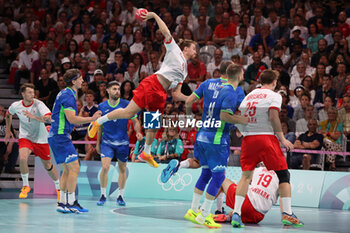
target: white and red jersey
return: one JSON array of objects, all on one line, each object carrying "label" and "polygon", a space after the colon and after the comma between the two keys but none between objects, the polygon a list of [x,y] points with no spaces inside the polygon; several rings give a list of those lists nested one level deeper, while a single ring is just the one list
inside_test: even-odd
[{"label": "white and red jersey", "polygon": [[245,97],[240,106],[239,109],[243,115],[248,117],[248,125],[244,126],[238,125],[239,129],[244,136],[257,135],[274,135],[274,131],[271,123],[269,119],[269,109],[276,109],[280,111],[282,103],[282,99],[281,95],[269,89],[263,88],[254,90]]},{"label": "white and red jersey", "polygon": [[271,169],[270,171],[263,167],[255,168],[253,176],[252,181],[247,194],[250,201],[255,210],[265,215],[272,207],[277,201],[278,196],[279,180],[275,172]]},{"label": "white and red jersey", "polygon": [[187,76],[187,61],[183,53],[172,37],[171,36],[170,42],[165,42],[166,52],[163,63],[162,62],[161,68],[154,74],[159,74],[163,76],[172,83],[169,88],[170,89],[171,89],[177,86],[178,84],[183,82]]},{"label": "white and red jersey", "polygon": [[34,143],[48,143],[47,136],[48,138],[48,133],[44,123],[34,120],[29,118],[24,115],[24,111],[27,111],[36,116],[41,117],[45,115],[51,115],[51,112],[41,100],[34,99],[32,104],[25,106],[23,100],[17,101],[11,104],[9,108],[9,113],[12,115],[16,114],[20,121],[19,138],[24,138],[29,140]]}]

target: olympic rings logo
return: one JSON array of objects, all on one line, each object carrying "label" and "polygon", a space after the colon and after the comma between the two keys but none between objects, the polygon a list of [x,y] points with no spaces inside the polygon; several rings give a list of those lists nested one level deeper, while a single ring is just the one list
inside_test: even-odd
[{"label": "olympic rings logo", "polygon": [[159,174],[157,181],[159,185],[161,185],[163,190],[166,191],[170,191],[173,187],[174,189],[174,190],[178,192],[183,190],[186,186],[189,186],[192,182],[192,176],[190,173],[186,173],[181,176],[179,173],[175,173],[168,181],[169,182],[165,183],[161,182],[160,177],[161,179],[161,174]]}]

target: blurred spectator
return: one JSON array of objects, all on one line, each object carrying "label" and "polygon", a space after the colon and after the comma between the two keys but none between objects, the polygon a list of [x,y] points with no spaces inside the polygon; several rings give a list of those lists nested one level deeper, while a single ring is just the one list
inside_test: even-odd
[{"label": "blurred spectator", "polygon": [[[192,6],[184,4],[182,8],[182,15],[177,16],[176,20],[176,24],[180,25],[182,19],[186,19],[188,27],[191,31],[198,27],[198,23],[197,19],[191,12],[191,7]],[[183,17],[184,15],[185,17],[185,18]]]},{"label": "blurred spectator", "polygon": [[107,83],[105,81],[101,81],[98,87],[98,91],[95,95],[95,100],[97,104],[98,104],[108,99],[108,94],[106,90],[107,88]]},{"label": "blurred spectator", "polygon": [[154,74],[156,72],[160,69],[162,63],[159,58],[159,53],[155,51],[152,51],[150,56],[150,60],[147,64],[146,67],[146,71],[148,75]]},{"label": "blurred spectator", "polygon": [[315,98],[313,104],[318,107],[317,103],[319,103],[323,104],[324,98],[327,96],[331,97],[334,104],[336,96],[336,92],[332,87],[332,80],[330,76],[329,75],[325,75],[323,78],[323,84],[321,88],[320,86],[316,92]]},{"label": "blurred spectator", "polygon": [[297,73],[291,76],[291,80],[290,82],[289,89],[290,95],[294,95],[294,90],[297,86],[301,85],[302,80],[303,80],[306,75],[306,64],[302,62],[299,62],[297,65]]},{"label": "blurred spectator", "polygon": [[107,79],[110,80],[114,79],[116,80],[120,79],[120,76],[123,76],[124,73],[127,69],[127,63],[123,61],[123,57],[121,52],[116,52],[115,55],[115,62],[111,63],[108,67],[107,72]]},{"label": "blurred spectator", "polygon": [[261,26],[266,23],[266,20],[262,14],[262,9],[258,8],[255,8],[254,11],[253,16],[252,14],[250,24],[257,29],[258,33],[259,31]]},{"label": "blurred spectator", "polygon": [[[4,166],[5,164],[5,172],[8,173],[19,173],[19,171],[15,169],[16,164],[18,156],[18,143],[13,142],[9,142],[8,144],[3,143],[5,142],[0,142],[0,173],[1,175]],[[6,131],[5,111],[3,106],[0,105],[0,137],[3,138],[5,137]],[[16,132],[11,125],[11,139],[15,139],[16,137]]]},{"label": "blurred spectator", "polygon": [[[20,43],[24,42],[25,38],[24,37],[21,33],[22,32],[17,31],[14,25],[10,24],[9,23],[7,30],[8,28],[8,33],[6,36],[6,43],[10,44],[11,52],[14,52],[19,53]],[[0,34],[1,32],[1,24],[0,26]]]},{"label": "blurred spectator", "polygon": [[213,42],[221,46],[224,45],[227,40],[228,37],[232,37],[236,36],[237,25],[234,24],[230,22],[230,17],[228,13],[226,12],[224,12],[222,18],[222,23],[216,26],[213,36]]},{"label": "blurred spectator", "polygon": [[[223,52],[223,60],[231,60],[231,57],[235,55],[238,55],[243,58],[243,55],[241,50],[240,49],[235,47],[235,37],[229,37],[225,44],[225,46],[222,46],[221,49]],[[243,61],[243,59],[242,58],[242,63]]]},{"label": "blurred spectator", "polygon": [[134,63],[132,62],[130,62],[128,66],[127,70],[124,74],[124,78],[120,80],[118,80],[116,81],[123,82],[124,80],[128,80],[132,82],[133,82],[136,87],[139,85],[139,80],[140,82],[138,74],[136,72],[136,67]]},{"label": "blurred spectator", "polygon": [[51,91],[49,95],[48,102],[47,100],[47,105],[50,110],[54,109],[53,108],[54,103],[59,92],[65,88],[66,86],[66,84],[63,79],[63,76],[59,76],[57,80],[57,88]]},{"label": "blurred spectator", "polygon": [[350,34],[350,25],[346,23],[347,17],[345,12],[343,11],[339,13],[338,18],[338,30],[342,33],[345,38],[349,36]]},{"label": "blurred spectator", "polygon": [[209,19],[208,24],[211,28],[213,32],[218,24],[222,23],[222,16],[224,12],[223,10],[223,6],[221,2],[217,2],[215,6],[215,16],[211,16]]},{"label": "blurred spectator", "polygon": [[[300,111],[296,111],[296,114],[294,114],[294,116],[298,116],[297,113],[300,116],[303,115],[303,117],[299,117],[299,119],[294,119],[296,122],[296,131],[295,133],[297,137],[306,132],[308,129],[307,125],[309,120],[313,118],[314,118],[314,108],[310,103],[303,100],[305,98],[306,100],[307,96],[308,95],[304,95],[303,97],[302,95],[301,102],[306,102],[307,104],[308,105],[304,108],[300,108],[303,114],[299,114],[302,113]],[[299,110],[298,108],[297,110]]]},{"label": "blurred spectator", "polygon": [[247,67],[247,69],[245,73],[245,80],[246,84],[245,89],[246,91],[248,89],[247,85],[255,85],[259,82],[257,82],[259,70],[261,70],[260,73],[265,69],[268,69],[268,66],[264,63],[261,61],[261,57],[258,52],[254,52],[252,57],[253,59],[253,63]]},{"label": "blurred spectator", "polygon": [[290,35],[290,30],[288,26],[288,18],[284,15],[280,17],[279,20],[278,26],[273,29],[271,34],[275,42],[277,42],[282,38],[288,40]]},{"label": "blurred spectator", "polygon": [[98,92],[98,86],[100,82],[104,80],[104,75],[102,71],[103,70],[97,69],[96,69],[94,73],[94,77],[91,83],[87,84],[89,85],[89,89],[90,89],[96,93]]},{"label": "blurred spectator", "polygon": [[85,50],[84,45],[84,41],[88,41],[89,42],[91,51],[95,53],[96,55],[98,48],[98,43],[91,39],[92,38],[92,34],[90,33],[92,33],[90,29],[86,29],[88,30],[85,30],[84,35],[84,39],[81,43],[80,41],[78,48],[79,46],[79,51],[80,53],[84,53]]},{"label": "blurred spectator", "polygon": [[89,60],[91,61],[88,62],[88,71],[89,72],[85,73],[84,77],[84,81],[88,82],[88,84],[89,84],[94,81],[94,73],[96,70],[96,63],[97,62]]},{"label": "blurred spectator", "polygon": [[[280,23],[278,15],[275,9],[271,9],[268,14],[268,18],[266,19],[266,23],[270,25],[270,30],[272,31],[279,26],[279,21]],[[281,37],[282,36],[278,37],[281,38]]]},{"label": "blurred spectator", "polygon": [[117,33],[117,22],[115,21],[111,21],[109,25],[109,33],[105,35],[105,37],[103,39],[103,43],[105,43],[109,41],[109,39],[113,39],[116,43],[118,45],[119,45],[121,40],[122,36],[118,31]]},{"label": "blurred spectator", "polygon": [[[303,134],[301,134],[295,142],[294,144],[294,148],[297,149],[303,149],[319,150],[322,148],[323,142],[323,135],[316,132],[317,128],[318,128],[318,124],[316,119],[312,119],[308,121],[308,131]],[[295,169],[299,169],[301,165],[303,170],[309,170],[311,164],[315,164],[319,158],[318,154],[296,153],[294,151],[291,157],[292,168]]]},{"label": "blurred spectator", "polygon": [[207,67],[207,77],[210,78],[211,78],[215,69],[219,69],[221,64],[223,60],[223,53],[221,49],[216,49],[214,53],[214,61],[208,64]]},{"label": "blurred spectator", "polygon": [[250,23],[250,17],[248,13],[243,13],[241,17],[241,22],[242,22],[240,26],[240,27],[248,29],[247,30],[247,35],[250,39],[251,38],[256,34],[255,31],[255,27],[253,27]]},{"label": "blurred spectator", "polygon": [[[339,110],[338,115],[339,120],[343,125],[344,132],[345,136],[349,138],[350,134],[350,96],[344,96],[343,99],[343,104],[341,109]],[[349,148],[349,145],[347,145],[347,148]]]},{"label": "blurred spectator", "polygon": [[135,70],[137,75],[139,79],[139,81],[141,81],[148,76],[147,70],[145,65],[143,65],[143,58],[140,53],[136,53],[132,55],[132,62],[133,62],[135,66]]},{"label": "blurred spectator", "polygon": [[319,31],[317,24],[313,23],[312,22],[309,26],[309,37],[307,41],[307,45],[310,54],[314,53],[318,51],[318,41],[324,37]]},{"label": "blurred spectator", "polygon": [[36,98],[37,98],[42,101],[43,101],[46,105],[49,98],[50,92],[54,90],[58,87],[56,81],[50,78],[49,77],[47,70],[44,68],[42,68],[40,72],[40,80],[36,83],[35,88],[36,89],[35,92]]},{"label": "blurred spectator", "polygon": [[55,72],[55,68],[54,65],[52,61],[47,59],[45,62],[45,64],[44,68],[47,70],[49,78],[54,80],[57,81],[58,79],[58,75],[56,71]]},{"label": "blurred spectator", "polygon": [[[78,124],[80,125],[75,125],[71,134],[72,140],[74,141],[78,140],[81,141],[85,140],[85,137],[87,133],[87,129],[89,125],[90,124]],[[83,103],[82,101],[78,99],[77,102],[77,115],[80,116],[87,117],[89,116],[88,112],[85,112],[83,107]],[[74,144],[75,148],[77,148],[79,154],[80,153],[85,153],[85,148],[84,144]]]},{"label": "blurred spectator", "polygon": [[205,77],[207,73],[207,71],[206,67],[204,63],[200,61],[200,58],[198,54],[197,54],[195,58],[191,59],[190,60],[188,63],[187,68],[188,66],[188,71],[189,85],[192,91],[194,91],[199,84],[205,80]]},{"label": "blurred spectator", "polygon": [[236,48],[240,49],[243,54],[247,54],[248,53],[248,49],[251,38],[251,37],[252,36],[248,35],[247,26],[243,25],[239,26],[238,35],[234,37],[235,39],[235,44]]},{"label": "blurred spectator", "polygon": [[329,107],[330,109],[333,105],[333,101],[331,97],[327,96],[324,99],[323,107],[322,108],[318,113],[318,118],[320,122],[322,122],[328,120],[328,112],[327,114]]},{"label": "blurred spectator", "polygon": [[184,150],[183,142],[182,141],[179,137],[178,132],[176,128],[166,128],[163,133],[162,140],[159,145],[157,151],[157,157],[159,162],[163,163],[167,163],[172,159],[176,159],[181,160],[181,156]]},{"label": "blurred spectator", "polygon": [[39,58],[32,63],[32,67],[30,71],[30,81],[31,83],[35,83],[38,81],[40,73],[43,67],[44,68],[45,68],[45,64],[47,57],[47,48],[43,47],[39,49]]},{"label": "blurred spectator", "polygon": [[132,57],[131,51],[127,43],[121,43],[120,47],[120,51],[123,57],[124,62],[129,63],[131,60],[131,55]]},{"label": "blurred spectator", "polygon": [[303,19],[301,15],[296,15],[293,20],[294,26],[292,30],[291,31],[290,38],[292,38],[295,31],[298,30],[299,30],[300,36],[303,40],[304,41],[306,41],[309,35],[308,36],[308,31],[307,27],[303,26]]},{"label": "blurred spectator", "polygon": [[84,39],[82,43],[83,47],[83,52],[81,54],[83,58],[87,58],[89,60],[93,61],[97,61],[97,57],[96,53],[91,50],[91,48],[90,41],[88,39]]},{"label": "blurred spectator", "polygon": [[306,89],[304,90],[310,94],[310,103],[313,103],[315,96],[316,93],[314,89],[313,88],[314,84],[313,86],[312,77],[310,75],[306,75],[303,79],[301,83],[301,85]]},{"label": "blurred spectator", "polygon": [[344,91],[345,85],[345,79],[347,74],[346,73],[346,64],[344,63],[338,63],[337,66],[337,73],[338,75],[333,78],[332,83],[332,87],[336,92],[336,98],[339,99],[343,93]]},{"label": "blurred spectator", "polygon": [[142,34],[140,30],[136,30],[134,33],[134,42],[130,47],[130,52],[131,54],[140,53],[143,51],[143,39]]},{"label": "blurred spectator", "polygon": [[102,70],[103,72],[103,74],[107,74],[107,70],[109,65],[107,62],[108,57],[109,55],[107,50],[99,50],[98,54],[97,67],[95,68]]},{"label": "blurred spectator", "polygon": [[127,2],[126,0],[125,8],[127,8],[123,11],[122,12],[122,18],[121,16],[122,20],[123,18],[122,25],[125,25],[129,23],[135,25],[137,23],[135,17],[135,13],[136,15],[137,8],[134,6],[133,1],[129,0]]},{"label": "blurred spectator", "polygon": [[199,22],[199,26],[193,31],[194,39],[198,44],[201,47],[205,45],[210,41],[212,34],[212,30],[206,22],[206,17],[204,16],[200,16],[198,22]]},{"label": "blurred spectator", "polygon": [[15,74],[15,91],[18,95],[21,79],[22,78],[30,79],[30,71],[32,67],[33,61],[38,60],[39,58],[39,54],[35,51],[32,48],[32,43],[29,39],[24,42],[25,50],[19,54],[19,69]]},{"label": "blurred spectator", "polygon": [[327,50],[327,41],[325,39],[322,39],[318,40],[318,49],[316,53],[312,55],[311,64],[312,67],[316,67],[320,60],[320,58],[322,55],[326,55],[324,56],[329,57],[329,52]]},{"label": "blurred spectator", "polygon": [[281,121],[281,125],[283,133],[286,139],[289,141],[290,141],[293,145],[296,139],[296,136],[294,132],[292,131],[291,130],[289,126],[288,125],[287,121]]},{"label": "blurred spectator", "polygon": [[[336,151],[341,152],[343,151],[342,144],[342,140],[343,126],[341,122],[337,119],[337,109],[334,107],[330,107],[327,112],[328,114],[328,120],[327,120],[320,122],[319,129],[318,127],[318,132],[324,136],[323,143],[324,141],[324,146],[327,151]],[[335,161],[336,155],[331,154],[327,154],[326,157],[326,162],[331,165],[330,166],[330,170],[334,171],[336,170]]]},{"label": "blurred spectator", "polygon": [[126,43],[130,46],[132,45],[134,40],[133,37],[133,25],[129,23],[124,26],[124,31],[123,35],[121,39],[121,43],[125,42]]},{"label": "blurred spectator", "polygon": [[62,75],[64,75],[66,71],[72,68],[72,64],[69,58],[68,57],[64,57],[61,61],[61,70],[60,70]]},{"label": "blurred spectator", "polygon": [[289,128],[291,132],[295,132],[296,130],[296,122],[290,118],[288,116],[288,107],[286,105],[282,105],[281,110],[279,116],[280,116],[280,120],[286,122],[287,122],[288,126],[288,128]]},{"label": "blurred spectator", "polygon": [[312,75],[313,81],[313,89],[317,90],[320,86],[321,88],[323,84],[323,78],[326,73],[326,69],[325,64],[321,63],[319,63],[316,68],[316,70],[314,74]]},{"label": "blurred spectator", "polygon": [[132,82],[128,80],[125,80],[121,85],[120,91],[121,93],[121,98],[131,101],[133,97],[133,91],[135,88],[135,84]]},{"label": "blurred spectator", "polygon": [[261,44],[263,45],[266,52],[269,53],[271,49],[272,49],[274,45],[274,41],[270,33],[270,25],[268,24],[263,24],[261,28],[261,30],[260,34],[255,34],[257,35],[253,36],[250,42],[248,49],[252,54],[256,51],[259,44]]}]

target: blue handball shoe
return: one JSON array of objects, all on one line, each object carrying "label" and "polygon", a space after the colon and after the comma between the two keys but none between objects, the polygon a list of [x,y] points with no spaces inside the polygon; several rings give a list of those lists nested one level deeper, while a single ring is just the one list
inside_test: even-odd
[{"label": "blue handball shoe", "polygon": [[163,170],[161,174],[161,180],[164,184],[165,183],[169,180],[171,176],[177,172],[180,164],[178,160],[176,159],[172,159],[169,163],[167,167],[164,169]]},{"label": "blue handball shoe", "polygon": [[98,206],[103,206],[104,205],[106,201],[106,197],[103,195],[102,194],[98,202],[97,203]]},{"label": "blue handball shoe", "polygon": [[71,213],[71,211],[67,208],[65,204],[58,202],[57,205],[56,211],[62,213]]},{"label": "blue handball shoe", "polygon": [[84,213],[88,212],[88,209],[83,208],[78,202],[76,199],[74,203],[72,204],[74,205],[67,204],[67,207],[71,212],[76,213]]},{"label": "blue handball shoe", "polygon": [[125,201],[124,201],[122,196],[118,196],[117,200],[117,204],[120,206],[125,206],[126,205]]}]

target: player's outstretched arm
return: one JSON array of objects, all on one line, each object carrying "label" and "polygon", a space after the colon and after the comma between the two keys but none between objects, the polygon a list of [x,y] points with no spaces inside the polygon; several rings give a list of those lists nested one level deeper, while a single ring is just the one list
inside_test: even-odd
[{"label": "player's outstretched arm", "polygon": [[96,120],[96,119],[100,117],[102,112],[100,111],[95,112],[95,114],[91,117],[85,117],[77,116],[75,115],[75,111],[69,110],[64,110],[65,115],[68,121],[72,124],[82,124],[89,123]]},{"label": "player's outstretched arm", "polygon": [[40,122],[47,123],[51,123],[51,115],[45,115],[41,117],[38,117],[32,114],[28,111],[24,111],[24,115],[29,118]]},{"label": "player's outstretched arm", "polygon": [[196,95],[192,93],[190,96],[189,95],[185,103],[186,109],[186,114],[188,115],[192,115],[192,107],[193,103],[197,101],[198,99]]},{"label": "player's outstretched arm", "polygon": [[136,117],[132,119],[134,127],[136,134],[137,141],[141,141],[143,138],[143,136],[141,130],[141,126],[140,122],[137,117]]},{"label": "player's outstretched arm", "polygon": [[274,109],[270,109],[269,112],[269,118],[270,120],[275,133],[278,137],[283,145],[286,147],[287,151],[293,150],[294,148],[293,144],[286,139],[285,140],[284,134],[283,134],[278,110]]},{"label": "player's outstretched arm", "polygon": [[154,18],[156,21],[158,25],[159,29],[165,38],[165,41],[170,41],[171,35],[171,34],[168,28],[164,22],[162,20],[156,13],[152,12],[149,12],[145,15],[141,15],[141,16],[144,20],[148,20]]},{"label": "player's outstretched arm", "polygon": [[174,89],[173,87],[172,94],[172,95],[175,101],[181,101],[185,102],[187,100],[188,96],[185,95],[181,92],[182,84],[178,84]]},{"label": "player's outstretched arm", "polygon": [[248,123],[248,118],[244,116],[238,115],[234,115],[229,113],[225,111],[221,111],[220,114],[220,120],[231,124],[238,124],[247,125]]}]

